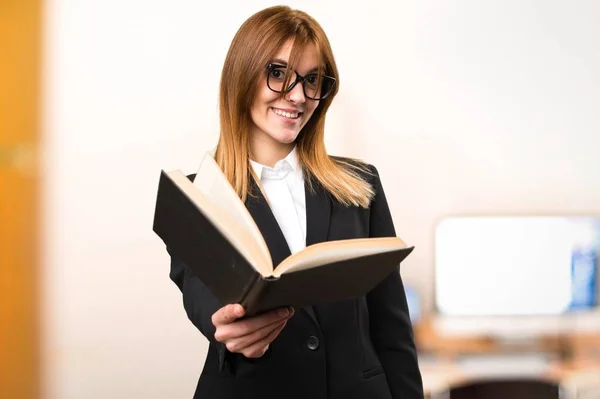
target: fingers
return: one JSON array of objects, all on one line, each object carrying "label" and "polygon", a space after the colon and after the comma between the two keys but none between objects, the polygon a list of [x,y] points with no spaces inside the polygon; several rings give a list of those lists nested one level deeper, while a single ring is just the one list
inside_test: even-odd
[{"label": "fingers", "polygon": [[286,325],[287,320],[280,325],[269,333],[266,337],[243,349],[241,352],[245,357],[250,358],[258,358],[264,355],[268,348],[270,343],[276,338]]},{"label": "fingers", "polygon": [[224,343],[229,351],[235,353],[241,353],[245,356],[251,358],[261,357],[266,351],[269,345],[280,333],[294,313],[294,308],[284,308],[278,309],[256,316],[250,317],[244,320],[237,320],[241,306],[237,305],[227,305],[215,313],[212,319],[216,329],[214,336],[218,342]]},{"label": "fingers", "polygon": [[263,327],[249,334],[240,337],[227,340],[226,345],[227,349],[231,352],[235,352],[240,353],[245,349],[268,336],[271,332],[278,328],[283,327],[287,321],[287,319],[283,319]]},{"label": "fingers", "polygon": [[[294,312],[287,308],[281,308],[256,316],[250,317],[244,320],[239,320],[228,323],[216,324],[215,339],[220,342],[225,343],[232,339],[239,338],[253,333],[263,328],[272,324],[288,318],[292,316]],[[229,320],[227,311],[224,306],[222,315],[221,310],[216,312],[212,317],[216,316],[217,322],[224,320]]]},{"label": "fingers", "polygon": [[231,304],[223,307],[213,314],[211,320],[214,326],[217,327],[223,325],[229,324],[233,322],[237,319],[241,317],[245,314],[245,310],[241,305],[237,304]]},{"label": "fingers", "polygon": [[244,320],[242,320],[233,327],[236,336],[241,336],[249,334],[266,326],[290,317],[290,311],[287,307],[275,310]]}]

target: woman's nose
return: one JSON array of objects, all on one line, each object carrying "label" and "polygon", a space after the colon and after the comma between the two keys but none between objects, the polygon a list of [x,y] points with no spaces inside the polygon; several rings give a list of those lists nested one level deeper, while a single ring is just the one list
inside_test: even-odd
[{"label": "woman's nose", "polygon": [[306,99],[305,98],[304,91],[303,82],[298,82],[293,88],[293,89],[288,92],[287,99],[292,102],[297,104],[302,103],[304,103]]}]

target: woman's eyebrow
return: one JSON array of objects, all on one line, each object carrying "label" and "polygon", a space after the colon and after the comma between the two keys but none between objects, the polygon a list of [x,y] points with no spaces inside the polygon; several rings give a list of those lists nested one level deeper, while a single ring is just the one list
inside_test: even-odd
[{"label": "woman's eyebrow", "polygon": [[[276,58],[271,61],[271,64],[277,64],[282,66],[287,67],[288,64],[287,61],[286,61],[282,59]],[[317,66],[315,66],[306,73],[307,74],[318,72],[319,67]],[[323,70],[326,68],[322,67],[322,71]]]},{"label": "woman's eyebrow", "polygon": [[287,61],[280,59],[276,58],[271,61],[271,63],[283,65],[281,66],[287,66]]}]

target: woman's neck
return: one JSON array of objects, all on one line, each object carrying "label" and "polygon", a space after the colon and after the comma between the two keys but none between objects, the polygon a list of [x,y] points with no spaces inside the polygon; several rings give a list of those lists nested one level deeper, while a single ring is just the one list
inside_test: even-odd
[{"label": "woman's neck", "polygon": [[252,143],[251,159],[256,162],[265,166],[274,167],[279,160],[284,159],[293,149],[296,143],[284,143],[276,142],[273,140],[254,140]]}]

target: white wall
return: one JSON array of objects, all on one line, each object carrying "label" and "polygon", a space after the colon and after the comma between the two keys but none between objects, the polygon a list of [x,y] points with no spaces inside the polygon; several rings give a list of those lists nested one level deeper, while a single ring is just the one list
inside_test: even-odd
[{"label": "white wall", "polygon": [[[168,280],[169,260],[162,244],[150,228],[159,169],[180,168],[193,173],[203,152],[213,147],[217,136],[217,90],[221,64],[236,29],[251,13],[276,2],[260,1],[219,2],[115,0],[95,1],[55,0],[46,3],[45,68],[45,240],[44,290],[45,399],[191,397],[206,349],[205,340],[186,319],[178,289]],[[428,309],[432,303],[432,242],[434,222],[450,213],[543,213],[568,212],[600,214],[600,112],[600,52],[599,2],[592,1],[391,1],[348,2],[310,0],[289,2],[311,13],[322,23],[332,42],[341,73],[341,91],[329,114],[327,144],[331,153],[361,157],[379,166],[399,235],[418,248],[402,267],[405,280],[421,289]]]}]

